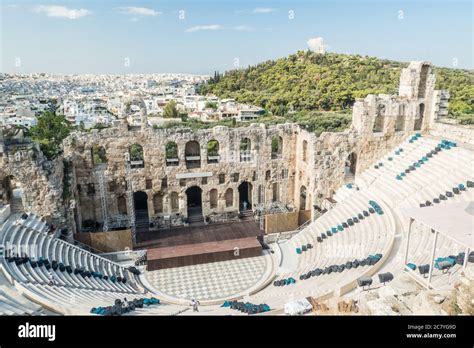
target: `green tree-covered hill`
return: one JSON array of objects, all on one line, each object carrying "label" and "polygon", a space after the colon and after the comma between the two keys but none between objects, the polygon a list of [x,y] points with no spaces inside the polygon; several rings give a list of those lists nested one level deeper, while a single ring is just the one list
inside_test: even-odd
[{"label": "green tree-covered hill", "polygon": [[[234,98],[240,102],[258,105],[266,109],[270,114],[288,117],[293,112],[302,112],[306,115],[310,112],[332,111],[338,113],[348,113],[356,98],[363,97],[369,94],[385,93],[392,94],[397,92],[400,72],[408,63],[399,62],[357,55],[327,53],[323,55],[307,51],[300,51],[288,57],[269,61],[243,69],[228,71],[223,75],[216,73],[207,84],[201,86],[199,92],[203,94],[211,93],[223,98]],[[449,112],[451,116],[463,119],[474,120],[474,70],[435,68],[437,78],[436,89],[449,89],[451,96]]]}]

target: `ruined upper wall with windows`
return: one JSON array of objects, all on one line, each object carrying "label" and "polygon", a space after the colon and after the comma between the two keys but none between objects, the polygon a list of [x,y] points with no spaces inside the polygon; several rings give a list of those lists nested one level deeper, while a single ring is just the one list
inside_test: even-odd
[{"label": "ruined upper wall with windows", "polygon": [[[256,124],[238,128],[216,127],[212,129],[195,131],[188,129],[154,129],[150,128],[130,130],[125,125],[90,133],[76,133],[71,135],[65,143],[65,156],[74,166],[76,199],[81,210],[79,219],[83,222],[102,221],[98,168],[103,170],[109,216],[127,216],[127,178],[131,178],[132,192],[143,192],[150,223],[161,225],[174,218],[176,223],[188,217],[188,189],[198,186],[202,197],[202,213],[212,221],[237,215],[243,202],[238,198],[244,182],[248,191],[246,202],[250,207],[263,209],[276,202],[294,204],[293,180],[299,127],[293,124],[286,124],[268,127]],[[131,166],[127,172],[127,162]]]}]

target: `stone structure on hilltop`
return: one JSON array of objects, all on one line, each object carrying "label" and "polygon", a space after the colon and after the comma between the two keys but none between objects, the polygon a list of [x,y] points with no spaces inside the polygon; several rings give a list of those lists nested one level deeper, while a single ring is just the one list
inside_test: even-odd
[{"label": "stone structure on hilltop", "polygon": [[[352,125],[347,131],[336,133],[324,132],[318,137],[295,124],[268,125],[258,124],[236,128],[218,127],[194,131],[184,128],[156,129],[142,127],[138,130],[123,123],[117,127],[86,133],[74,132],[64,142],[64,154],[54,162],[47,162],[35,146],[29,145],[24,149],[19,145],[3,145],[0,173],[5,189],[8,190],[7,178],[15,177],[23,186],[23,209],[49,216],[77,231],[98,228],[105,224],[107,228],[126,226],[134,219],[139,223],[160,227],[184,224],[193,219],[202,219],[209,222],[231,220],[248,210],[257,215],[277,211],[310,210],[314,219],[322,208],[325,199],[332,197],[336,189],[348,181],[415,131],[424,132],[438,130],[435,120],[446,115],[448,93],[434,90],[435,77],[428,62],[412,62],[407,68],[402,70],[398,95],[370,95],[355,102]],[[10,195],[4,195],[2,199],[7,202]],[[465,141],[460,131],[458,140]]]}]

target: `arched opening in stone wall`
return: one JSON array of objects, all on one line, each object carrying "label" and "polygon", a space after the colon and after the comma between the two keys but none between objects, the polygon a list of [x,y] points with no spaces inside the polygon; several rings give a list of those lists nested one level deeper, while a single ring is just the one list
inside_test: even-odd
[{"label": "arched opening in stone wall", "polygon": [[398,115],[401,116],[406,116],[406,104],[400,104],[399,106],[399,110]]},{"label": "arched opening in stone wall", "polygon": [[303,140],[302,147],[302,158],[305,163],[307,160],[307,141],[305,140]]},{"label": "arched opening in stone wall", "polygon": [[384,117],[382,116],[376,116],[376,117],[374,121],[373,133],[379,133],[383,131],[383,127]]},{"label": "arched opening in stone wall", "polygon": [[161,192],[157,192],[159,193],[154,194],[153,199],[153,205],[155,214],[163,213],[163,193]]},{"label": "arched opening in stone wall", "polygon": [[172,192],[170,195],[170,202],[171,212],[177,212],[179,209],[179,197],[177,192]]},{"label": "arched opening in stone wall", "polygon": [[429,65],[425,64],[423,64],[421,69],[419,85],[418,86],[418,98],[424,98],[426,91],[426,87],[428,75],[430,67]]},{"label": "arched opening in stone wall", "polygon": [[259,185],[257,195],[258,193],[257,201],[258,199],[258,204],[262,204],[265,203],[265,189],[263,185]]},{"label": "arched opening in stone wall", "polygon": [[271,170],[267,170],[265,173],[265,180],[267,181],[271,180]]},{"label": "arched opening in stone wall", "polygon": [[239,185],[238,189],[239,195],[239,210],[244,211],[253,209],[252,208],[252,184],[246,181],[244,181]]},{"label": "arched opening in stone wall", "polygon": [[138,191],[133,194],[135,214],[135,219],[137,228],[142,227],[148,227],[149,223],[148,206],[148,195],[142,191]]},{"label": "arched opening in stone wall", "polygon": [[165,145],[165,149],[166,165],[169,166],[174,166],[179,164],[178,151],[178,147],[176,143],[174,142],[169,142]]},{"label": "arched opening in stone wall", "polygon": [[415,131],[420,130],[421,130],[423,122],[425,107],[424,103],[421,103],[418,108],[418,112],[415,118],[414,129]]},{"label": "arched opening in stone wall", "polygon": [[305,210],[306,208],[306,188],[303,184],[300,189],[300,210]]},{"label": "arched opening in stone wall", "polygon": [[251,142],[249,138],[242,138],[240,144],[240,161],[242,162],[246,162],[251,161]]},{"label": "arched opening in stone wall", "polygon": [[104,147],[102,146],[100,146],[94,145],[91,150],[92,160],[94,165],[97,165],[107,163],[106,151]]},{"label": "arched opening in stone wall", "polygon": [[195,168],[199,168],[200,166],[201,159],[200,154],[200,144],[196,141],[190,141],[186,143],[185,148],[185,156],[186,166],[188,169]]},{"label": "arched opening in stone wall", "polygon": [[117,198],[117,203],[118,213],[121,215],[126,215],[128,214],[127,210],[127,206],[126,199],[123,195],[118,197]]},{"label": "arched opening in stone wall", "polygon": [[357,154],[354,152],[350,154],[349,155],[346,161],[345,170],[345,175],[346,177],[350,176],[354,176],[356,172],[357,164]]},{"label": "arched opening in stone wall", "polygon": [[188,219],[191,218],[198,217],[202,218],[202,190],[200,187],[196,186],[192,186],[186,190],[187,200],[187,207]]},{"label": "arched opening in stone wall", "polygon": [[209,192],[210,208],[213,209],[217,208],[218,204],[218,193],[217,189],[211,189]]},{"label": "arched opening in stone wall", "polygon": [[276,182],[272,184],[272,202],[278,202],[280,199],[279,186],[280,185]]},{"label": "arched opening in stone wall", "polygon": [[276,136],[272,138],[271,143],[271,158],[274,159],[281,159],[282,157],[283,145],[283,141],[282,137],[278,136]]},{"label": "arched opening in stone wall", "polygon": [[143,148],[141,145],[137,144],[132,144],[129,148],[130,162],[131,168],[143,168],[144,166],[144,159]]},{"label": "arched opening in stone wall", "polygon": [[405,129],[405,116],[400,116],[400,115],[396,117],[395,131],[397,132],[404,131]]},{"label": "arched opening in stone wall", "polygon": [[232,207],[233,205],[233,189],[229,188],[225,191],[225,203],[226,207]]},{"label": "arched opening in stone wall", "polygon": [[16,213],[24,210],[23,203],[23,199],[24,191],[22,183],[15,178],[15,177],[10,175],[5,177],[0,183],[0,203],[6,204],[10,205],[11,212]]},{"label": "arched opening in stone wall", "polygon": [[219,161],[219,143],[217,140],[213,139],[207,143],[207,159],[208,163],[218,163]]}]

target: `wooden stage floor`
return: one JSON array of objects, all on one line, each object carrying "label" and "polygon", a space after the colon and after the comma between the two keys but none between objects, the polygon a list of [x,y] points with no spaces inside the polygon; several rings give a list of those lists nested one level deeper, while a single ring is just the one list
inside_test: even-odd
[{"label": "wooden stage floor", "polygon": [[245,221],[241,222],[219,223],[214,224],[190,226],[186,227],[179,227],[163,230],[137,231],[137,241],[136,248],[139,249],[165,247],[181,245],[214,242],[225,241],[225,240],[255,237],[263,238],[264,232],[260,230],[258,224],[252,221]]},{"label": "wooden stage floor", "polygon": [[[260,256],[263,250],[258,239],[263,240],[263,233],[255,222],[250,221],[191,226],[155,231],[137,231],[137,242],[136,249],[147,249],[148,271],[173,267],[177,267],[249,257]],[[235,249],[240,250],[236,256]]]}]

